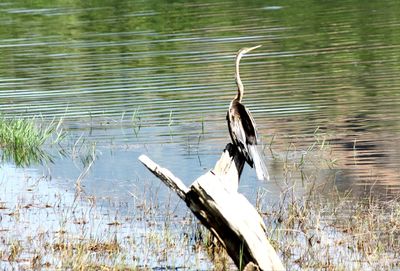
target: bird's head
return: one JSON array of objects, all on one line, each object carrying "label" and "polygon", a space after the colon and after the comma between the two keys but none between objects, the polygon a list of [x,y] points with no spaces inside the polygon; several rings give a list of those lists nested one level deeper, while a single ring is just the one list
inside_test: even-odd
[{"label": "bird's head", "polygon": [[261,45],[256,45],[258,46],[250,47],[246,47],[239,50],[237,54],[237,58],[240,58],[245,54],[257,48],[261,47]]}]

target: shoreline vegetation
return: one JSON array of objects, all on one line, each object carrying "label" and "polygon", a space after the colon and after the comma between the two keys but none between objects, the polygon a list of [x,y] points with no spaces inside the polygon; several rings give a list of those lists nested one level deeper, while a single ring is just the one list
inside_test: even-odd
[{"label": "shoreline vegetation", "polygon": [[[166,203],[160,204],[156,188],[149,184],[144,191],[130,191],[132,197],[130,202],[99,198],[85,193],[84,187],[78,186],[67,191],[52,186],[51,176],[41,176],[18,167],[8,166],[7,161],[12,161],[17,166],[29,165],[27,158],[28,152],[36,152],[34,162],[42,160],[45,147],[54,148],[65,136],[62,127],[62,119],[43,126],[37,119],[8,119],[0,116],[0,143],[2,158],[0,185],[0,267],[24,270],[38,269],[45,270],[155,270],[234,270],[233,263],[219,245],[213,242],[210,235],[191,214],[175,215],[175,209],[185,207],[176,203],[174,196],[170,195]],[[282,159],[284,169],[283,183],[276,184],[281,194],[279,202],[272,204],[268,199],[270,192],[260,189],[254,203],[264,219],[268,229],[268,237],[288,270],[392,270],[400,267],[400,202],[398,198],[382,199],[375,197],[373,191],[367,191],[364,197],[354,198],[351,191],[344,193],[337,190],[334,181],[324,184],[318,183],[318,172],[325,167],[335,167],[336,159],[328,143],[317,133],[315,141],[297,161],[275,155],[275,159]],[[295,183],[291,177],[297,174],[303,177],[303,184]],[[310,173],[303,169],[310,163],[314,168]],[[327,189],[331,192],[328,198],[320,192]],[[295,191],[299,186],[304,192],[300,194]],[[91,145],[86,147],[94,152]]]},{"label": "shoreline vegetation", "polygon": [[45,143],[51,140],[51,144],[57,144],[63,139],[65,135],[61,127],[62,119],[59,119],[56,123],[55,119],[49,123],[45,124],[44,120],[40,121],[34,118],[7,118],[0,114],[0,140],[1,160],[2,162],[11,161],[18,166],[27,166],[33,163],[34,164],[42,163],[44,161],[51,161],[51,156],[45,151],[43,147]]}]

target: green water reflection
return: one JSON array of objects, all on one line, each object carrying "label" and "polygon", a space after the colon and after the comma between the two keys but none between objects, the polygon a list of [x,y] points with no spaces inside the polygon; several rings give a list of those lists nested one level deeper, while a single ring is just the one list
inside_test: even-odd
[{"label": "green water reflection", "polygon": [[[400,31],[399,6],[396,1],[291,1],[263,1],[238,2],[234,1],[80,1],[17,1],[3,2],[0,6],[0,112],[18,116],[64,117],[68,129],[79,136],[83,133],[95,134],[98,141],[132,142],[139,145],[174,143],[185,146],[190,138],[197,142],[199,134],[203,135],[198,154],[218,154],[228,138],[224,120],[227,107],[234,94],[233,59],[235,52],[243,46],[260,44],[264,46],[243,61],[242,72],[246,89],[245,103],[251,109],[265,141],[275,138],[274,148],[278,152],[284,151],[289,142],[303,147],[314,140],[313,133],[317,127],[326,134],[340,160],[339,168],[351,175],[349,182],[362,183],[372,172],[387,184],[398,185],[400,153],[398,145],[400,126],[399,66]],[[132,115],[140,111],[140,133],[132,128]],[[103,123],[112,123],[118,119],[118,125],[109,127]]]},{"label": "green water reflection", "polygon": [[[225,118],[227,108],[235,94],[234,57],[239,47],[263,45],[242,59],[241,74],[245,89],[244,103],[252,112],[265,145],[271,183],[258,182],[253,171],[245,166],[239,189],[253,204],[258,198],[258,188],[266,188],[265,200],[275,205],[288,185],[299,184],[294,196],[304,193],[310,182],[326,189],[320,193],[329,198],[332,191],[347,192],[350,188],[354,197],[376,192],[398,197],[400,185],[400,27],[400,6],[396,0],[378,1],[343,0],[339,1],[284,0],[280,1],[160,1],[104,0],[82,1],[73,0],[45,1],[17,0],[0,2],[0,114],[15,119],[38,117],[46,123],[61,119],[66,138],[57,148],[51,146],[29,155],[26,148],[11,149],[0,143],[0,150],[3,160],[12,160],[17,166],[30,166],[28,175],[13,166],[0,164],[0,174],[4,192],[0,197],[0,209],[7,200],[27,214],[17,203],[20,199],[25,204],[25,195],[34,196],[21,180],[33,174],[46,204],[43,217],[32,219],[39,222],[28,227],[42,231],[43,220],[56,225],[50,232],[58,235],[59,226],[69,219],[63,211],[71,208],[71,222],[81,212],[75,208],[76,181],[80,180],[84,191],[90,201],[97,199],[101,211],[136,212],[138,196],[148,203],[163,207],[175,202],[167,190],[136,159],[143,152],[163,166],[169,169],[187,185],[214,165],[229,139]],[[130,246],[140,251],[135,234],[149,230],[145,216],[141,221],[125,221]],[[201,263],[202,269],[210,268],[208,260],[188,258],[168,250],[184,266]],[[72,206],[48,208],[49,196],[57,199],[59,194],[69,198]],[[320,143],[332,147],[328,151],[337,162],[326,166]],[[163,262],[151,262],[159,256],[149,261],[141,259],[139,263],[151,267],[170,266],[167,256]],[[173,208],[179,224],[186,211],[184,204]],[[25,223],[20,223],[29,236],[25,239],[31,242],[32,234]],[[61,216],[49,221],[57,209],[63,210]],[[3,221],[14,220],[14,216],[4,213]],[[157,217],[156,224],[164,225],[165,217]],[[23,255],[36,260],[36,256],[24,250]],[[302,257],[292,254],[294,262]],[[136,262],[137,254],[127,260]],[[345,262],[353,267],[358,262]]]}]

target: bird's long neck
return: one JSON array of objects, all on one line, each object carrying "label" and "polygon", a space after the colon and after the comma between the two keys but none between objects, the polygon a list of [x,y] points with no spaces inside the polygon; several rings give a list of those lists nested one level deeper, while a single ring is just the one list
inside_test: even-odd
[{"label": "bird's long neck", "polygon": [[237,86],[237,94],[234,98],[240,102],[242,101],[244,91],[244,87],[241,80],[239,71],[239,67],[241,56],[241,54],[239,54],[236,58],[236,63],[235,78]]}]

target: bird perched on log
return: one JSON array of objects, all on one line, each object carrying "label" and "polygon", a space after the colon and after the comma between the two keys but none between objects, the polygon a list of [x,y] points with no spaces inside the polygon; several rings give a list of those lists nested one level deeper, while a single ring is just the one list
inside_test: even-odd
[{"label": "bird perched on log", "polygon": [[246,161],[251,167],[255,167],[258,180],[268,180],[269,176],[262,151],[262,150],[258,144],[258,137],[255,123],[253,118],[250,113],[242,103],[241,104],[244,92],[244,87],[240,77],[239,66],[241,58],[248,52],[260,47],[261,45],[248,48],[243,48],[238,51],[235,62],[235,78],[237,86],[237,94],[233,100],[231,101],[227,115],[227,119],[229,131],[232,142],[244,157]]}]

